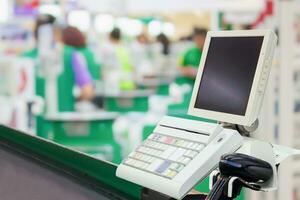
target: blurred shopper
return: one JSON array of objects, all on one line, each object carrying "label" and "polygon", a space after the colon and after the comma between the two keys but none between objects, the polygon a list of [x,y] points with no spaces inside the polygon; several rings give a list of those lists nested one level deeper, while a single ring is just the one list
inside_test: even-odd
[{"label": "blurred shopper", "polygon": [[[45,25],[52,25],[55,23],[56,19],[56,18],[51,15],[47,14],[43,14],[38,16],[37,16],[34,29],[35,46],[30,50],[26,52],[25,52],[20,56],[27,57],[33,59],[37,59],[39,55],[38,44],[38,42],[42,36],[39,35],[39,28]],[[41,97],[44,98],[45,98],[45,77],[41,75],[39,68],[41,67],[39,64],[37,67],[36,65],[35,76],[35,91],[36,95]],[[56,38],[54,39],[59,39],[57,38]]]},{"label": "blurred shopper", "polygon": [[171,43],[170,39],[164,34],[162,33],[158,35],[156,39],[159,44],[159,56],[155,56],[157,57],[155,59],[160,72],[160,73],[164,73],[166,75],[171,74],[169,75],[174,74],[175,69],[174,68],[173,66],[175,66],[174,59],[171,54]]},{"label": "blurred shopper", "polygon": [[109,44],[107,44],[103,50],[102,54],[103,60],[102,62],[105,69],[104,76],[105,80],[105,84],[111,89],[108,90],[114,90],[112,89],[121,90],[130,90],[135,89],[135,84],[133,80],[134,74],[134,69],[128,48],[123,44],[121,30],[117,28],[114,28],[109,35]]},{"label": "blurred shopper", "polygon": [[[190,100],[192,94],[192,90],[195,80],[197,74],[198,66],[199,66],[205,39],[208,30],[201,28],[195,28],[193,35],[194,46],[190,48],[186,51],[181,59],[179,70],[180,74],[176,79],[174,89],[170,89],[176,93],[176,98],[179,99],[177,103],[169,106],[169,112],[176,112],[179,110],[183,111],[184,115],[188,109]],[[182,113],[176,113],[175,115],[181,116]]]},{"label": "blurred shopper", "polygon": [[[75,27],[68,27],[63,30],[62,35],[62,40],[64,44],[63,57],[64,63],[62,72],[59,76],[57,81],[58,89],[58,108],[60,112],[67,111],[74,111],[76,101],[90,101],[94,98],[95,94],[93,83],[93,80],[99,79],[100,75],[99,69],[94,60],[94,56],[88,48],[87,49],[85,36]],[[78,88],[79,93],[77,97],[73,95],[74,88]]]},{"label": "blurred shopper", "polygon": [[161,54],[166,55],[166,56],[170,54],[170,49],[171,43],[169,39],[165,34],[162,33],[158,35],[156,39],[157,39],[157,40],[161,45],[162,49],[161,47]]},{"label": "blurred shopper", "polygon": [[39,32],[39,28],[44,25],[53,25],[55,23],[56,19],[55,17],[49,14],[40,14],[42,15],[38,15],[35,22],[33,36],[34,34],[35,42],[35,47],[32,49],[28,51],[23,53],[22,56],[28,57],[32,57],[36,58],[38,55],[38,50],[37,48],[38,44],[37,44],[40,38]]},{"label": "blurred shopper", "polygon": [[184,54],[181,60],[179,70],[181,75],[176,81],[178,84],[182,84],[187,83],[193,86],[195,78],[197,74],[197,70],[200,63],[200,61],[205,40],[207,32],[207,30],[202,28],[194,28],[193,39],[195,45],[187,50]]},{"label": "blurred shopper", "polygon": [[[38,59],[39,55],[38,42],[43,36],[39,33],[40,28],[45,25],[49,25],[53,26],[56,20],[56,18],[51,15],[47,14],[43,14],[37,16],[34,28],[34,32],[33,33],[35,40],[35,46],[30,50],[20,55],[24,57],[30,58],[34,60],[36,64],[35,69],[35,95],[39,97],[44,100],[45,100],[46,94],[46,80],[44,75],[41,71],[42,66],[41,65]],[[52,131],[51,130],[51,125],[45,121],[43,115],[40,115],[36,117],[36,133],[37,135],[45,138],[48,137],[48,132]],[[61,39],[58,37],[54,37],[55,41]],[[52,35],[60,35],[58,34],[52,33],[54,34]]]},{"label": "blurred shopper", "polygon": [[143,80],[144,77],[153,74],[153,66],[152,51],[151,46],[149,42],[148,36],[144,33],[142,33],[137,36],[135,41],[134,41],[130,47],[131,47],[131,57],[134,64],[136,74],[139,79]]}]

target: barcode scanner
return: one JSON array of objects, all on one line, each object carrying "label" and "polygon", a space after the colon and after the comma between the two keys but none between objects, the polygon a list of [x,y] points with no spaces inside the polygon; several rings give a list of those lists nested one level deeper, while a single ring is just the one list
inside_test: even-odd
[{"label": "barcode scanner", "polygon": [[225,196],[224,191],[225,187],[227,187],[229,182],[231,178],[235,177],[239,179],[240,183],[243,187],[247,187],[254,190],[259,190],[260,188],[259,184],[265,183],[272,178],[273,174],[273,170],[271,165],[267,162],[257,158],[242,154],[235,153],[233,154],[229,154],[222,156],[219,165],[220,174],[217,179],[214,185],[212,190],[206,198],[206,200],[215,200],[228,199],[232,199]]},{"label": "barcode scanner", "polygon": [[271,178],[273,174],[273,170],[271,165],[267,162],[260,159],[249,156],[248,155],[235,153],[236,154],[230,154],[222,156],[222,157],[219,163],[219,169],[221,173],[222,174],[226,176],[233,176],[238,177],[244,180],[245,181],[255,183],[261,183],[266,182]]}]

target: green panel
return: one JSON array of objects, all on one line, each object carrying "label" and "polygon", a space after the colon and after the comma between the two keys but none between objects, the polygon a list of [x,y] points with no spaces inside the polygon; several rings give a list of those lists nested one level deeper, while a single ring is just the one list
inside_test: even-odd
[{"label": "green panel", "polygon": [[169,84],[164,84],[166,85],[160,85],[156,90],[156,94],[160,95],[164,95],[165,96],[169,95]]},{"label": "green panel", "polygon": [[149,108],[148,97],[144,97],[126,98],[122,98],[106,97],[105,106],[105,107],[107,111],[116,112],[128,112],[132,111],[141,112],[147,112]]},{"label": "green panel", "polygon": [[208,193],[209,191],[209,178],[207,178],[205,179],[195,187],[195,191],[196,190],[202,193]]},{"label": "green panel", "polygon": [[243,189],[241,193],[236,199],[237,200],[244,200],[245,198],[245,193]]},{"label": "green panel", "polygon": [[110,161],[114,163],[121,163],[122,159],[121,152],[121,148],[119,144],[114,140],[113,136],[113,132],[112,128],[114,120],[98,120],[100,121],[80,122],[48,121],[49,124],[51,124],[52,128],[51,136],[50,136],[45,139],[50,139],[62,145],[75,149],[93,156],[99,157],[102,153],[104,159]]},{"label": "green panel", "polygon": [[77,170],[85,174],[90,177],[92,177],[117,190],[127,195],[132,199],[140,199],[142,187],[118,178],[115,174],[117,166],[111,163],[100,160],[95,159],[87,155],[67,148],[49,141],[21,133],[15,130],[8,128],[4,126],[0,125],[0,140],[7,140],[15,145],[19,145],[34,153],[47,158],[61,165],[63,165],[75,170]]},{"label": "green panel", "polygon": [[69,148],[85,153],[92,157],[99,158],[104,160],[113,162],[115,164],[120,164],[122,160],[122,157],[121,146],[117,143],[113,141],[109,142],[104,142],[97,140],[90,140],[70,139],[66,139],[64,140],[58,142],[58,143]]},{"label": "green panel", "polygon": [[50,122],[49,124],[49,122],[45,120],[43,116],[36,116],[36,127],[38,135],[39,136],[43,138],[48,138],[52,136],[50,136],[53,131],[52,130],[52,126]]},{"label": "green panel", "polygon": [[156,126],[157,125],[146,125],[143,130],[143,132],[142,139],[145,140],[146,140],[151,133],[152,133]]},{"label": "green panel", "polygon": [[53,140],[56,141],[60,141],[68,139],[81,140],[91,140],[112,141],[113,139],[113,132],[112,128],[114,120],[101,120],[101,121],[79,122],[73,121],[75,122],[57,121],[48,121],[53,127]]},{"label": "green panel", "polygon": [[158,86],[153,88],[144,86],[139,86],[139,89],[144,90],[146,89],[155,90],[155,94],[164,96],[168,96],[169,94],[169,84],[161,84]]}]

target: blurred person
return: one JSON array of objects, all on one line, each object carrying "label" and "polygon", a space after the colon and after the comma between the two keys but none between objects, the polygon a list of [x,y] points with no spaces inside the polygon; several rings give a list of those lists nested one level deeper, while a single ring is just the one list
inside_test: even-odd
[{"label": "blurred person", "polygon": [[178,78],[176,82],[180,84],[188,83],[189,84],[193,87],[194,82],[197,74],[198,68],[202,54],[203,49],[206,36],[207,32],[207,30],[202,28],[194,28],[193,39],[195,45],[187,50],[182,57],[179,69],[180,73],[180,77]]},{"label": "blurred person", "polygon": [[[135,89],[135,84],[133,80],[134,72],[134,68],[132,64],[132,60],[130,59],[130,55],[129,51],[122,41],[122,34],[120,28],[114,28],[109,35],[109,44],[107,44],[101,53],[103,58],[102,62],[106,70],[105,75],[109,76],[105,80],[111,83],[107,84],[109,85],[110,89],[112,85],[114,85],[111,81],[116,82],[116,87],[122,90],[131,90]],[[115,77],[119,75],[117,79]]]},{"label": "blurred person", "polygon": [[156,55],[154,59],[158,68],[160,74],[171,75],[175,73],[177,71],[173,68],[176,66],[176,63],[174,63],[174,59],[172,58],[171,51],[171,42],[169,38],[163,33],[161,33],[156,37],[156,41],[158,45],[158,49],[156,51]]},{"label": "blurred person", "polygon": [[156,37],[158,38],[156,38],[159,43],[160,43],[162,47],[161,50],[161,54],[165,55],[169,55],[170,53],[170,49],[171,43],[169,39],[165,34],[161,33]]},{"label": "blurred person", "polygon": [[56,23],[56,18],[53,16],[49,14],[42,14],[37,16],[34,27],[33,34],[35,41],[35,46],[30,50],[21,54],[23,55],[21,56],[33,58],[37,58],[38,54],[38,42],[41,36],[39,34],[39,29],[44,25],[54,25],[55,21]]},{"label": "blurred person", "polygon": [[[188,109],[190,100],[192,93],[192,91],[200,62],[201,57],[207,32],[207,30],[202,28],[194,28],[193,34],[193,38],[194,46],[187,49],[180,61],[179,74],[175,81],[174,88],[177,88],[172,90],[176,93],[176,99],[177,99],[175,104],[169,106],[169,110],[182,110],[185,114]],[[178,91],[180,91],[178,95]]]},{"label": "blurred person", "polygon": [[[62,32],[62,41],[64,45],[63,52],[63,68],[62,72],[59,76],[57,81],[58,89],[58,108],[60,112],[67,111],[75,111],[75,105],[76,101],[91,101],[95,97],[95,93],[93,84],[93,80],[98,80],[100,77],[100,69],[96,64],[94,60],[94,56],[92,52],[87,48],[85,35],[76,28],[74,27],[66,27]],[[74,88],[78,88],[79,93],[77,98],[73,95]]]},{"label": "blurred person", "polygon": [[[34,27],[34,31],[33,33],[35,41],[35,46],[31,49],[28,51],[21,54],[22,57],[25,57],[33,59],[37,59],[39,55],[38,44],[38,42],[41,36],[39,34],[39,29],[44,25],[54,25],[56,19],[54,16],[47,14],[43,14],[38,16],[37,16]],[[40,65],[36,66],[35,75],[35,91],[36,95],[41,97],[44,98],[45,98],[45,79],[39,72],[39,71]],[[55,37],[53,38],[58,40],[61,38],[57,37]]]},{"label": "blurred person", "polygon": [[144,33],[142,33],[140,34],[136,37],[136,39],[140,44],[148,44],[149,43],[149,39],[147,35]]},{"label": "blurred person", "polygon": [[153,66],[152,51],[151,46],[149,42],[148,36],[144,33],[141,34],[140,33],[132,43],[131,48],[131,57],[136,71],[137,77],[143,80],[144,77],[150,74],[153,74]]},{"label": "blurred person", "polygon": [[[53,16],[48,14],[41,14],[36,17],[36,19],[34,27],[33,34],[35,41],[35,46],[31,49],[21,54],[20,56],[32,59],[36,62],[34,73],[35,73],[35,95],[39,97],[44,100],[45,100],[46,94],[46,81],[44,76],[41,72],[41,65],[38,61],[39,54],[38,43],[38,42],[43,36],[39,34],[39,30],[42,26],[46,25],[50,25],[53,26],[56,20],[57,19]],[[46,138],[48,137],[48,132],[52,131],[51,130],[51,125],[46,121],[45,121],[43,116],[41,115],[40,115],[36,117],[36,134],[39,136]],[[60,40],[60,37],[54,37],[54,42],[59,42],[55,40]],[[60,34],[58,34],[52,33],[57,36]]]}]

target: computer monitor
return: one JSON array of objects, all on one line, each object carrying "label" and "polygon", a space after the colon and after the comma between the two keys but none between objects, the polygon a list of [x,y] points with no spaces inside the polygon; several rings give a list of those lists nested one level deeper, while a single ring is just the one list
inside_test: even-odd
[{"label": "computer monitor", "polygon": [[277,38],[274,32],[270,30],[247,30],[243,31],[228,31],[208,32],[204,47],[202,56],[191,99],[188,113],[191,115],[229,123],[248,126],[252,125],[258,117],[267,83],[267,81],[272,63],[275,48],[277,42]]}]

